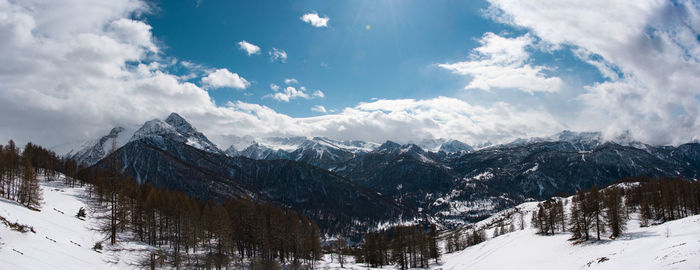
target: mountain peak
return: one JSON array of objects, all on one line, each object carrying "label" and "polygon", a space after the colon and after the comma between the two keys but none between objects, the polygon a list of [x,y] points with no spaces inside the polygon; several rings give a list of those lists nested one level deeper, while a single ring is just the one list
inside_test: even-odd
[{"label": "mountain peak", "polygon": [[457,140],[450,140],[440,146],[439,151],[445,152],[448,153],[465,153],[470,152],[474,150],[473,147],[469,146],[469,145]]},{"label": "mountain peak", "polygon": [[378,152],[392,152],[397,150],[401,148],[401,145],[395,142],[388,140],[386,142],[379,146],[376,150]]},{"label": "mountain peak", "polygon": [[166,118],[165,122],[169,124],[175,128],[178,132],[189,135],[193,135],[196,131],[189,122],[188,122],[182,117],[178,114],[173,112]]},{"label": "mountain peak", "polygon": [[186,121],[183,117],[178,114],[174,112],[172,112],[166,119],[165,121],[167,122],[178,121],[186,122]]},{"label": "mountain peak", "polygon": [[117,135],[125,130],[126,129],[120,126],[118,126],[113,128],[112,128],[107,136],[110,137],[116,137]]},{"label": "mountain peak", "polygon": [[163,139],[168,139],[187,144],[199,149],[214,153],[224,153],[204,136],[204,135],[189,124],[186,120],[176,113],[171,113],[165,121],[159,119],[155,119],[148,121],[139,129],[135,132],[131,139],[131,141],[139,140],[145,138],[155,139],[157,142]]}]

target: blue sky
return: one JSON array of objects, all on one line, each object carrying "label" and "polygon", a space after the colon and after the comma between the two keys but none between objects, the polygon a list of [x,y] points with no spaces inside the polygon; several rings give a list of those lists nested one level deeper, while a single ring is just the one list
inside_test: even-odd
[{"label": "blue sky", "polygon": [[403,1],[387,0],[327,1],[171,1],[115,0],[14,1],[0,0],[0,115],[0,142],[13,138],[21,144],[28,141],[50,146],[99,138],[115,126],[135,126],[177,111],[224,149],[240,136],[323,136],[331,138],[405,142],[439,138],[456,139],[470,144],[505,143],[520,138],[551,135],[563,130],[600,131],[607,140],[636,140],[653,144],[679,144],[700,139],[700,3],[692,0],[641,0],[630,2],[600,0],[478,1]]},{"label": "blue sky", "polygon": [[[211,67],[226,68],[252,82],[251,86],[243,91],[226,88],[211,90],[210,94],[220,106],[231,100],[259,103],[294,117],[302,117],[320,114],[310,110],[311,106],[318,105],[337,110],[375,99],[426,99],[441,96],[458,97],[474,103],[487,104],[496,101],[508,101],[524,106],[541,103],[554,108],[567,101],[567,93],[555,96],[538,94],[534,95],[514,91],[497,93],[463,89],[471,78],[452,74],[435,64],[460,61],[469,57],[472,49],[479,46],[478,39],[486,32],[501,33],[505,36],[518,36],[528,32],[520,28],[497,23],[483,15],[488,3],[481,1],[210,1],[205,0],[198,3],[193,1],[156,1],[157,8],[144,19],[153,27],[153,35],[165,45],[165,54]],[[573,77],[565,91],[579,92],[583,84],[602,79],[593,67],[575,58],[567,50],[553,54],[538,53],[531,61],[537,64],[551,65],[557,69],[548,72],[555,75]],[[284,78],[295,78],[308,89],[320,89],[326,94],[324,99],[297,99],[288,103],[262,97],[272,92],[269,84],[283,85]],[[328,26],[317,28],[299,19],[302,15],[313,12],[330,19]],[[288,58],[285,63],[271,62],[267,52],[274,47],[286,51]],[[250,56],[236,44],[243,40],[260,47],[262,52]],[[198,78],[192,78],[191,82],[198,83]]]}]

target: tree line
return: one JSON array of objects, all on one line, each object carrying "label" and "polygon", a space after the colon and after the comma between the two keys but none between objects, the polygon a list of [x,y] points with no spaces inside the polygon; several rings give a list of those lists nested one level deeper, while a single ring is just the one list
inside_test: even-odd
[{"label": "tree line", "polygon": [[690,181],[679,178],[656,178],[638,177],[634,178],[624,179],[628,182],[639,182],[639,184],[626,190],[626,202],[628,212],[639,211],[641,224],[643,226],[659,223],[682,218],[692,215],[700,214],[700,181]]},{"label": "tree line", "polygon": [[[120,162],[116,155],[109,155],[103,168],[86,169],[69,159],[60,159],[55,153],[30,143],[21,152],[11,140],[7,146],[0,146],[0,195],[6,198],[16,200],[29,207],[39,207],[41,196],[25,194],[25,186],[40,191],[37,173],[45,174],[48,181],[58,180],[58,171],[65,175],[63,181],[69,186],[86,185],[90,216],[96,218],[100,225],[97,229],[106,235],[105,240],[112,244],[122,240],[135,240],[144,242],[157,248],[143,259],[143,266],[149,268],[166,266],[177,267],[219,269],[235,264],[240,265],[249,262],[256,267],[271,267],[286,263],[298,266],[305,264],[313,265],[322,255],[319,227],[304,215],[289,209],[282,209],[269,204],[257,203],[248,197],[230,198],[221,202],[199,200],[181,192],[158,188],[145,184],[140,184],[119,172]],[[129,235],[127,239],[119,236]]]},{"label": "tree line", "polygon": [[459,251],[471,246],[478,244],[487,240],[486,229],[482,227],[476,228],[476,227],[469,230],[465,231],[461,228],[457,228],[447,233],[445,237],[445,248],[448,253]]},{"label": "tree line", "polygon": [[42,200],[42,196],[38,177],[41,176],[49,180],[56,179],[58,170],[63,168],[65,163],[58,159],[55,153],[33,144],[29,142],[22,150],[17,147],[14,141],[10,140],[5,146],[0,145],[0,196],[10,200],[13,200],[30,209],[39,210]]},{"label": "tree line", "polygon": [[589,190],[580,190],[572,197],[569,214],[565,215],[564,206],[566,202],[564,199],[551,199],[539,204],[538,209],[532,216],[532,226],[538,229],[538,234],[549,235],[559,232],[569,231],[572,235],[570,240],[577,241],[586,241],[592,238],[601,239],[601,235],[609,233],[609,239],[614,239],[623,234],[631,214],[639,212],[640,226],[646,226],[656,224],[693,215],[700,214],[700,181],[690,181],[679,178],[661,178],[634,177],[622,179],[623,185],[613,185],[600,191],[596,185]]},{"label": "tree line", "polygon": [[424,225],[414,225],[396,226],[380,232],[369,232],[364,235],[362,243],[353,250],[357,263],[365,263],[369,266],[374,267],[381,267],[387,265],[394,264],[401,269],[416,268],[427,268],[430,264],[431,260],[437,263],[440,257],[440,250],[438,244],[438,234],[436,226],[433,224],[426,229]]}]

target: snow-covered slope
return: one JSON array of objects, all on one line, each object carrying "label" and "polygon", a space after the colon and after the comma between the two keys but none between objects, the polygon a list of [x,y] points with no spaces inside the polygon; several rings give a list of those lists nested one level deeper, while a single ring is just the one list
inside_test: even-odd
[{"label": "snow-covered slope", "polygon": [[[431,269],[606,269],[700,269],[700,215],[693,216],[648,227],[640,227],[634,214],[624,235],[615,240],[603,240],[574,245],[568,239],[569,233],[561,233],[551,236],[536,235],[535,230],[529,227],[531,213],[536,207],[537,202],[528,202],[498,213],[492,217],[475,224],[487,227],[505,218],[516,223],[514,227],[519,228],[519,214],[524,213],[526,228],[492,238],[493,229],[487,229],[489,240],[454,253],[443,255],[438,265],[432,265]],[[143,252],[150,248],[146,245],[125,241],[114,248],[105,243],[101,254],[91,249],[94,243],[105,240],[103,235],[94,230],[95,221],[88,209],[88,219],[84,221],[73,216],[82,207],[88,208],[85,202],[85,189],[65,187],[61,181],[47,182],[42,181],[41,186],[44,199],[40,212],[30,210],[11,201],[0,199],[0,215],[11,222],[16,222],[33,227],[35,232],[19,233],[0,223],[0,269],[135,269]],[[336,260],[332,262],[329,255],[316,264],[320,269],[337,269],[339,265]],[[369,269],[363,264],[354,264],[352,256],[346,256],[345,269]],[[393,266],[386,266],[381,269],[397,269]]]},{"label": "snow-covered slope", "polygon": [[87,209],[84,199],[85,188],[72,188],[64,186],[58,181],[47,183],[42,181],[41,187],[44,199],[40,212],[33,211],[19,205],[16,202],[0,199],[0,215],[10,222],[16,222],[33,227],[36,233],[29,232],[23,233],[14,231],[0,222],[0,265],[0,269],[133,269],[140,258],[138,250],[146,250],[147,246],[131,243],[124,243],[111,248],[108,244],[103,244],[104,249],[101,254],[91,249],[95,243],[105,240],[100,233],[92,229],[96,224],[89,211],[85,221],[79,219],[74,216],[82,206]]},{"label": "snow-covered slope", "polygon": [[[536,234],[536,229],[532,228],[530,222],[539,202],[527,202],[499,212],[479,222],[467,225],[465,227],[484,229],[488,239],[481,243],[453,253],[443,254],[439,264],[431,265],[430,269],[438,270],[487,269],[626,269],[644,270],[649,269],[700,270],[700,214],[647,227],[640,227],[637,214],[631,214],[627,226],[628,230],[615,240],[611,240],[601,235],[602,240],[574,244],[568,240],[572,234],[560,232],[554,235],[546,236]],[[376,268],[371,268],[363,264],[354,263],[354,259],[348,256],[344,269],[399,269],[393,265]],[[513,224],[514,231],[493,238],[495,228],[502,224]],[[324,261],[319,263],[322,269],[335,269],[340,267],[337,261],[332,262],[330,257],[326,256]],[[572,197],[567,197],[565,207],[569,212]],[[521,221],[525,227],[521,231]]]},{"label": "snow-covered slope", "polygon": [[700,214],[650,227],[639,227],[637,220],[633,219],[628,223],[628,231],[621,237],[616,240],[604,240],[575,245],[567,241],[571,234],[561,233],[551,236],[536,235],[535,230],[529,228],[502,235],[461,251],[443,256],[443,265],[436,267],[444,270],[453,269],[608,269],[700,269]]}]

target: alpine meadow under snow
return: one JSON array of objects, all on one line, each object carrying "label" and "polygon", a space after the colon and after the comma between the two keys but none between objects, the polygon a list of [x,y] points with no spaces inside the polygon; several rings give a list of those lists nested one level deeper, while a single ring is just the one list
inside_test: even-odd
[{"label": "alpine meadow under snow", "polygon": [[336,269],[422,269],[445,270],[484,269],[700,269],[700,0],[475,0],[471,1],[429,0],[163,1],[153,0],[0,0],[0,269],[198,269],[291,270]]}]

